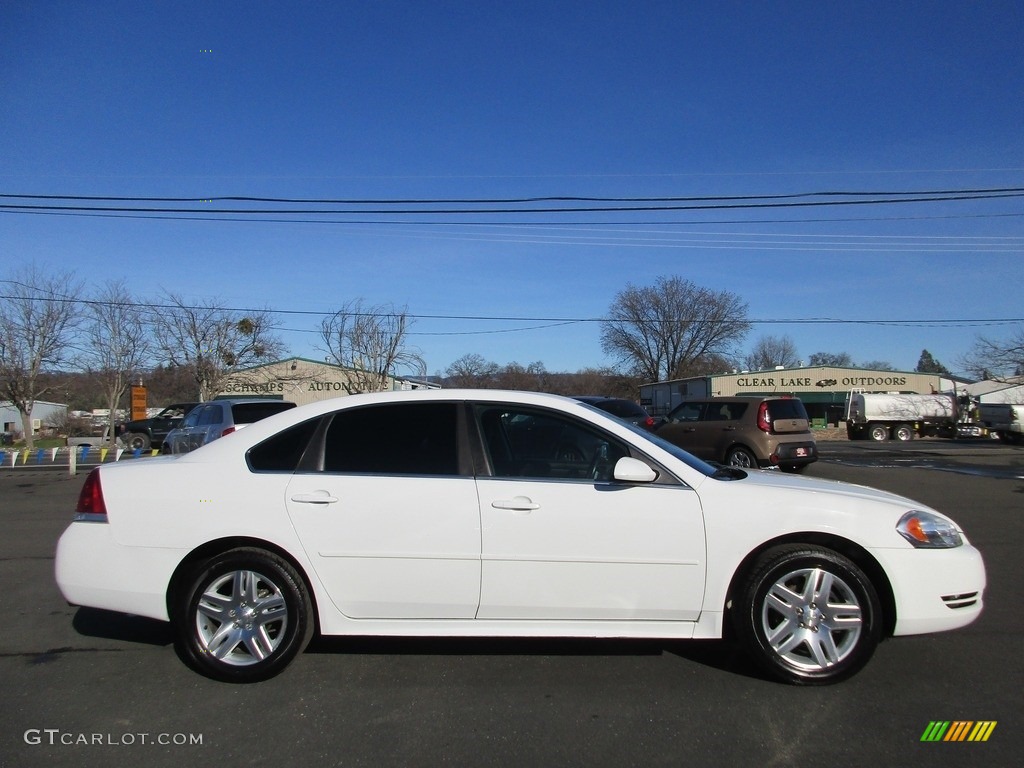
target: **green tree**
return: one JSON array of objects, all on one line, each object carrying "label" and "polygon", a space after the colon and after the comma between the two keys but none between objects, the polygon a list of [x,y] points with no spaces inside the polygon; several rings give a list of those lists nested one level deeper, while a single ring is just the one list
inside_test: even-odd
[{"label": "green tree", "polygon": [[933,373],[945,375],[950,375],[950,372],[942,363],[935,359],[927,349],[923,349],[916,367],[915,371],[922,373]]}]

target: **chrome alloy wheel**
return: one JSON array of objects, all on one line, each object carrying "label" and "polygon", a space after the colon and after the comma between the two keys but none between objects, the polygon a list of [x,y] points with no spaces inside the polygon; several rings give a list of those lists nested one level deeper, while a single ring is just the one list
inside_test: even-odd
[{"label": "chrome alloy wheel", "polygon": [[234,570],[219,576],[206,586],[196,605],[195,612],[195,624],[201,650],[222,662],[234,666],[247,666],[261,662],[272,654],[287,636],[288,612],[286,601],[281,588],[265,576],[253,570]]},{"label": "chrome alloy wheel", "polygon": [[760,612],[761,628],[770,647],[780,662],[802,672],[822,671],[844,661],[857,647],[863,625],[863,613],[856,594],[842,578],[819,566],[791,571],[775,581],[764,596]]}]

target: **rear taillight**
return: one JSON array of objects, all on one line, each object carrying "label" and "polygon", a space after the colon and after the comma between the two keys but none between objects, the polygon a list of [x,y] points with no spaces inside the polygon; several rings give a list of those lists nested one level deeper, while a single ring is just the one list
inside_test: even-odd
[{"label": "rear taillight", "polygon": [[224,429],[221,434],[221,438],[237,430],[235,426],[231,426]]},{"label": "rear taillight", "polygon": [[648,416],[644,422],[644,427],[648,429],[652,429],[656,423],[653,417]]},{"label": "rear taillight", "polygon": [[100,481],[99,467],[90,472],[80,492],[76,509],[76,519],[97,521],[101,519],[105,521],[107,514]]},{"label": "rear taillight", "polygon": [[758,409],[757,424],[758,428],[766,432],[771,432],[772,428],[772,423],[768,413],[768,402],[761,402]]}]

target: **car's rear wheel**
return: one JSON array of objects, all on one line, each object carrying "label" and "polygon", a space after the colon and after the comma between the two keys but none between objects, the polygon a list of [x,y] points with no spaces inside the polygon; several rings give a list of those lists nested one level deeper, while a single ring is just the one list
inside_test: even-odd
[{"label": "car's rear wheel", "polygon": [[756,458],[750,450],[741,446],[731,448],[726,457],[726,464],[742,468],[757,469],[758,465]]},{"label": "car's rear wheel", "polygon": [[141,433],[129,433],[125,439],[125,443],[130,450],[149,450],[151,445],[151,441],[148,435]]},{"label": "car's rear wheel", "polygon": [[895,440],[903,442],[911,441],[914,437],[914,428],[909,424],[902,423],[894,427],[892,433]]},{"label": "car's rear wheel", "polygon": [[291,564],[275,554],[257,548],[239,548],[216,556],[199,564],[181,595],[175,621],[180,650],[186,661],[198,671],[214,679],[242,683],[264,680],[280,673],[309,642],[314,628],[312,604],[304,581]]},{"label": "car's rear wheel", "polygon": [[752,659],[770,676],[795,684],[827,684],[847,678],[861,669],[871,657],[881,637],[882,618],[880,602],[873,586],[862,570],[849,559],[832,550],[814,546],[792,545],[769,550],[756,561],[740,591],[733,615],[737,636]]}]

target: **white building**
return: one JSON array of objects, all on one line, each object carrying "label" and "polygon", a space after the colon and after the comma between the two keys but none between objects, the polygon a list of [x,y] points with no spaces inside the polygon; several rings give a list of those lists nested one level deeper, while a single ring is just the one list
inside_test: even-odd
[{"label": "white building", "polygon": [[1012,377],[1002,381],[985,380],[963,386],[971,396],[983,403],[1012,404],[1024,404],[1024,377]]},{"label": "white building", "polygon": [[[34,435],[39,433],[46,425],[55,421],[65,421],[67,414],[67,405],[43,401],[36,401],[31,413],[32,430]],[[24,429],[21,414],[11,401],[0,402],[0,433],[22,436]]]}]

